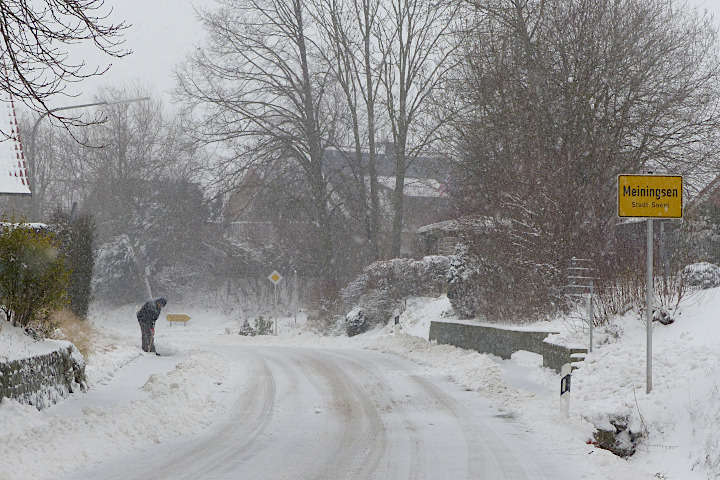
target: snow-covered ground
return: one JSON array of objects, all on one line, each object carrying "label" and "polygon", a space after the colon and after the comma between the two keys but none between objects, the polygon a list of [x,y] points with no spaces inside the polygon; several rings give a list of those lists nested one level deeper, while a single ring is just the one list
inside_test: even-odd
[{"label": "snow-covered ground", "polygon": [[[161,357],[142,353],[138,347],[140,334],[134,315],[136,306],[113,309],[94,305],[89,318],[101,334],[96,353],[87,358],[88,392],[73,394],[59,404],[41,411],[4,398],[0,403],[0,480],[61,478],[86,465],[180,437],[196,435],[209,426],[225,400],[228,364],[213,346],[243,343],[265,345],[352,348],[367,348],[392,353],[448,375],[465,388],[478,391],[502,411],[559,447],[593,459],[590,463],[613,479],[659,478],[692,480],[720,477],[720,390],[719,385],[720,289],[710,289],[686,302],[674,325],[655,325],[653,348],[653,391],[646,395],[646,335],[643,321],[630,316],[617,320],[611,331],[596,331],[596,348],[573,374],[569,419],[560,414],[559,375],[539,366],[539,356],[521,351],[509,361],[426,341],[431,319],[455,319],[447,299],[411,299],[401,317],[402,333],[395,335],[392,325],[352,338],[318,336],[305,327],[304,316],[280,318],[278,336],[239,337],[240,319],[220,310],[168,304],[157,326],[156,343]],[[632,418],[631,428],[644,434],[636,455],[625,461],[590,444],[595,425],[607,425],[614,414]],[[30,342],[5,322],[0,333],[0,357],[15,358],[49,346]],[[587,344],[587,334],[576,321],[562,319],[542,326],[560,329],[563,343]],[[163,321],[165,313],[184,313],[193,317],[187,326],[170,325]]]}]

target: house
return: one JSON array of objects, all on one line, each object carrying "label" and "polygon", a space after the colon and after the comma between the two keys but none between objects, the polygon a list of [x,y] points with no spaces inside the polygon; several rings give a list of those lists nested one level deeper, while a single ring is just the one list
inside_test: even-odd
[{"label": "house", "polygon": [[[449,179],[445,164],[437,157],[428,155],[412,158],[406,168],[403,191],[404,197],[404,211],[403,256],[411,256],[417,229],[421,226],[448,218],[449,202],[447,187]],[[365,208],[365,206],[353,198],[358,190],[357,183],[361,177],[365,185],[365,192],[370,192],[369,161],[370,157],[368,152],[362,152],[360,163],[355,154],[338,150],[327,150],[325,156],[325,169],[334,190],[350,208]],[[390,229],[393,214],[392,205],[396,184],[394,150],[393,142],[383,142],[376,156],[376,172],[378,183],[380,208],[386,230]]]},{"label": "house", "polygon": [[0,194],[31,195],[28,172],[28,166],[24,154],[20,136],[14,100],[8,93],[4,92],[0,94]]},{"label": "house", "polygon": [[[447,189],[448,176],[437,158],[429,156],[418,156],[407,166],[404,185],[404,211],[403,256],[412,256],[417,253],[417,227],[445,219],[449,208]],[[329,148],[325,153],[323,169],[330,188],[330,200],[335,208],[347,216],[359,218],[366,209],[367,199],[363,200],[357,193],[363,190],[357,187],[363,181],[366,194],[370,191],[370,178],[368,174],[369,152],[362,152],[360,163],[355,153]],[[262,205],[266,207],[273,200],[268,198],[270,192],[262,191],[263,174],[256,169],[249,169],[241,183],[225,205],[223,215],[231,226],[231,231],[237,235],[257,236],[259,231],[266,238],[271,238],[276,229],[272,220],[267,218],[267,210],[254,207]],[[390,232],[392,223],[392,202],[396,179],[392,144],[385,142],[376,156],[376,171],[378,182],[380,208],[384,231]],[[283,222],[309,222],[296,215]],[[285,205],[285,211],[292,211],[294,205]],[[273,207],[277,210],[282,206],[281,201]]]},{"label": "house", "polygon": [[471,243],[471,241],[490,233],[497,227],[497,220],[486,216],[466,216],[458,218],[425,225],[418,228],[417,233],[422,241],[422,249],[423,255],[452,255],[458,243]]},{"label": "house", "polygon": [[700,207],[709,205],[720,208],[720,175],[717,175],[702,188],[699,193],[690,199],[683,207],[684,210],[683,215],[695,213]]}]

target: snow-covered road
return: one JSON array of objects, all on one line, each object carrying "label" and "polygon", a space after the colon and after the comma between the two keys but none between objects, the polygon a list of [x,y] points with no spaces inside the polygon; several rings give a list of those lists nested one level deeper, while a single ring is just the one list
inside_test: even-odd
[{"label": "snow-covered road", "polygon": [[[153,479],[338,479],[477,479],[510,480],[535,479],[633,480],[659,478],[636,465],[586,443],[592,436],[593,426],[577,412],[586,407],[576,402],[568,419],[559,412],[559,377],[555,372],[539,368],[537,356],[526,352],[509,361],[426,341],[430,318],[440,318],[448,308],[448,299],[426,299],[404,313],[402,333],[394,334],[390,326],[353,338],[317,335],[302,318],[284,317],[279,323],[279,335],[238,336],[242,319],[229,312],[193,307],[174,309],[193,318],[186,327],[158,323],[156,345],[162,356],[142,354],[134,305],[116,308],[96,307],[90,319],[99,333],[93,353],[87,359],[88,392],[75,392],[60,403],[41,411],[5,398],[0,403],[0,480]],[[20,345],[20,333],[5,325],[4,335],[20,354],[30,347]],[[586,387],[576,394],[595,398],[598,390]]]},{"label": "snow-covered road", "polygon": [[[66,478],[81,479],[379,479],[545,479],[582,478],[581,472],[567,470],[570,459],[547,449],[546,442],[499,414],[478,393],[461,390],[447,378],[430,374],[416,364],[390,355],[369,350],[225,345],[214,351],[228,362],[230,369],[223,400],[230,407],[202,434],[193,438],[161,443],[99,465],[87,471],[74,472]],[[134,372],[126,376],[120,369],[113,383],[96,388],[93,394],[106,403],[104,390],[137,391],[125,381],[134,378],[142,385],[141,366],[153,361],[166,362],[173,357],[154,358],[143,356],[123,368]],[[86,397],[83,402],[85,408],[94,401]]]}]

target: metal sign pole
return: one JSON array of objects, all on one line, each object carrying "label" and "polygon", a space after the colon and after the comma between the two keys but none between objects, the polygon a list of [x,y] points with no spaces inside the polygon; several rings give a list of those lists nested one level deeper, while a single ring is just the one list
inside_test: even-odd
[{"label": "metal sign pole", "polygon": [[591,279],[589,287],[590,291],[588,299],[588,313],[587,311],[589,322],[589,352],[592,353],[594,340],[593,341],[594,325],[594,315],[593,302],[594,284]]},{"label": "metal sign pole", "polygon": [[647,263],[646,282],[647,294],[646,303],[647,341],[647,368],[646,372],[647,382],[646,393],[650,393],[652,389],[652,355],[653,301],[653,218],[647,218]]},{"label": "metal sign pole", "polygon": [[278,333],[278,327],[277,322],[278,324],[277,297],[277,285],[283,278],[277,271],[273,271],[267,278],[274,284],[274,312],[275,320],[274,325],[275,335],[279,334]]},{"label": "metal sign pole", "polygon": [[279,334],[278,333],[278,320],[277,299],[277,283],[275,283],[274,286],[274,307],[275,327],[275,335]]}]

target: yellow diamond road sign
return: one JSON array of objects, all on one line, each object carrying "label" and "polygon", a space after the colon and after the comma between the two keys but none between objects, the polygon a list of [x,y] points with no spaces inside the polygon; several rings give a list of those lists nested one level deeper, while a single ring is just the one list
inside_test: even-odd
[{"label": "yellow diamond road sign", "polygon": [[617,187],[618,191],[618,217],[657,218],[682,218],[682,176],[640,175],[618,175]]},{"label": "yellow diamond road sign", "polygon": [[268,279],[272,282],[277,285],[282,279],[283,278],[277,271],[273,271],[268,277]]}]

